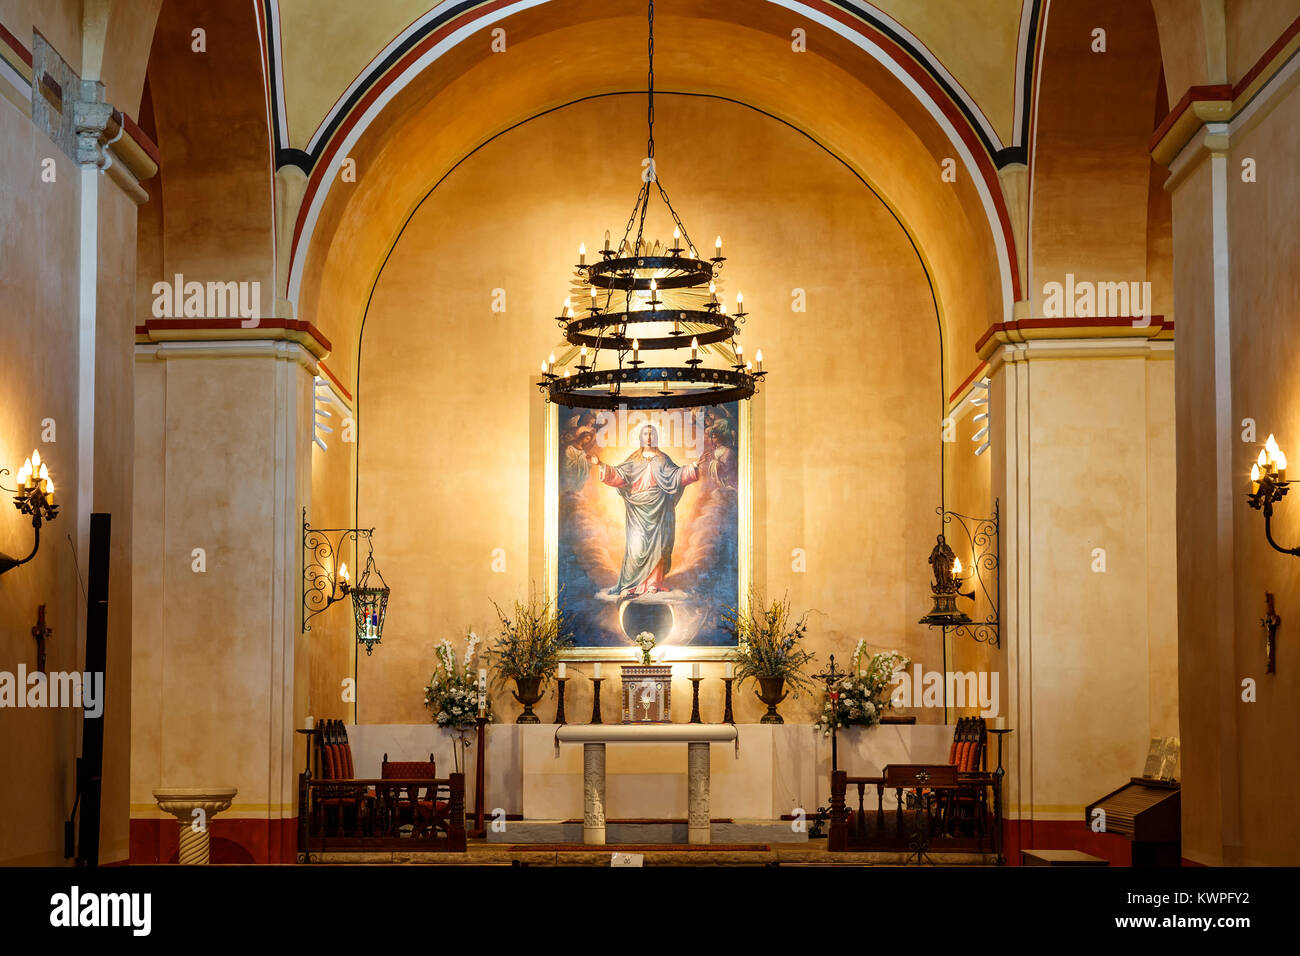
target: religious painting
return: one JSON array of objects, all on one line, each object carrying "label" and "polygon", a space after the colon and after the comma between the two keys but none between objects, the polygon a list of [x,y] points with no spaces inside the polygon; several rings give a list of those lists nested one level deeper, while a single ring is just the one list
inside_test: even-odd
[{"label": "religious painting", "polygon": [[748,506],[747,428],[741,420],[746,408],[735,402],[698,408],[644,411],[604,411],[555,407],[551,458],[555,468],[555,582],[559,602],[584,656],[624,657],[641,632],[651,632],[666,659],[700,658],[735,646],[722,620],[743,593],[742,506]]}]

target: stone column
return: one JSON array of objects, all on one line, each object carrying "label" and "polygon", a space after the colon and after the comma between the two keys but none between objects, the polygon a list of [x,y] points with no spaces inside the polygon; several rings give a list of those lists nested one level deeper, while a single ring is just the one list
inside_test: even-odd
[{"label": "stone column", "polygon": [[586,742],[584,746],[584,843],[600,845],[605,844],[605,789],[606,745],[602,742]]},{"label": "stone column", "polygon": [[711,844],[710,805],[710,742],[688,742],[688,844]]},{"label": "stone column", "polygon": [[[156,789],[152,792],[160,808],[176,817],[179,822],[179,846],[178,863],[183,865],[208,864],[210,849],[210,822],[215,815],[229,808],[238,789],[231,787],[208,787],[204,788],[180,788]],[[202,812],[195,817],[195,810]]]}]

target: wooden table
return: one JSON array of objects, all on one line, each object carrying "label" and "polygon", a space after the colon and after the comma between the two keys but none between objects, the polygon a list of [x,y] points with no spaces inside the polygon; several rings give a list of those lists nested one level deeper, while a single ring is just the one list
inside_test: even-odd
[{"label": "wooden table", "polygon": [[557,747],[564,742],[584,743],[584,844],[605,844],[605,752],[607,743],[687,743],[688,809],[688,843],[708,845],[711,841],[710,806],[710,745],[714,742],[735,742],[738,730],[732,724],[602,724],[598,725],[565,725],[558,727],[555,737]]}]

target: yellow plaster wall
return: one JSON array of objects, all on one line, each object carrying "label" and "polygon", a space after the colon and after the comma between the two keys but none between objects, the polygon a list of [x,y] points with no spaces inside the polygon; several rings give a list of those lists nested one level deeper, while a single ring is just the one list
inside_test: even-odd
[{"label": "yellow plaster wall", "polygon": [[[492,605],[526,593],[542,546],[542,529],[532,518],[543,469],[533,436],[542,403],[532,383],[537,360],[559,343],[550,317],[560,304],[578,241],[593,245],[607,226],[621,226],[636,190],[640,114],[635,102],[605,99],[582,104],[527,124],[475,154],[438,189],[409,224],[383,274],[366,320],[358,396],[359,524],[376,526],[376,557],[393,592],[384,643],[371,658],[360,657],[358,714],[360,722],[424,722],[421,694],[437,639],[490,630]],[[786,127],[736,105],[705,99],[676,101],[660,115],[660,141],[675,173],[667,184],[693,236],[723,235],[727,256],[725,298],[742,289],[751,315],[744,334],[747,350],[762,347],[770,378],[755,412],[757,469],[766,490],[756,496],[755,522],[763,589],[811,611],[812,646],[822,665],[831,651],[842,664],[860,636],[884,648],[898,647],[929,669],[941,667],[938,636],[913,622],[929,609],[927,559],[938,523],[940,391],[937,326],[922,270],[908,242],[876,198],[826,153]],[[622,164],[565,148],[573,130],[600,128]],[[748,687],[737,696],[737,719],[754,721],[762,711]],[[576,715],[591,707],[588,682],[575,680],[568,700]],[[811,720],[812,701],[791,699],[782,706],[788,720]],[[704,707],[721,713],[719,681],[703,687]],[[743,145],[751,160],[741,166],[716,162]],[[806,314],[789,309],[795,286],[809,297]],[[489,311],[494,288],[506,291],[506,314]],[[506,573],[491,572],[492,549],[505,549]],[[807,573],[792,571],[793,548],[806,549]],[[519,710],[507,696],[495,701],[508,720]]]}]

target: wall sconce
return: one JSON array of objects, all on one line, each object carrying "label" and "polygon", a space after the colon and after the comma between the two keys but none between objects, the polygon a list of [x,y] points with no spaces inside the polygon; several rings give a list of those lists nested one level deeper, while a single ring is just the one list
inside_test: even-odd
[{"label": "wall sconce", "polygon": [[[34,530],[34,543],[31,551],[25,558],[19,559],[0,553],[0,575],[32,560],[39,549],[41,524],[57,516],[58,508],[54,503],[54,484],[49,475],[47,464],[42,462],[38,451],[34,451],[32,456],[25,460],[16,477],[17,488],[11,489],[0,485],[3,490],[14,495],[14,504],[20,513],[31,516]],[[9,474],[9,469],[0,469],[0,474]]]},{"label": "wall sconce", "polygon": [[[938,512],[946,528],[955,521],[964,534],[971,548],[972,562],[969,575],[963,578],[963,566],[941,532],[929,558],[934,577],[932,585],[933,607],[918,623],[946,628],[952,627],[958,633],[967,633],[973,640],[1000,646],[1000,623],[997,599],[997,576],[1000,560],[999,531],[999,503],[995,501],[994,515],[988,518],[976,518],[938,508]],[[980,620],[974,620],[957,606],[956,600],[959,596],[975,602],[978,587],[991,611]]]},{"label": "wall sconce", "polygon": [[1258,459],[1251,469],[1251,490],[1247,501],[1253,509],[1263,511],[1265,536],[1270,546],[1282,553],[1300,557],[1300,547],[1288,549],[1277,544],[1271,535],[1271,521],[1274,503],[1286,496],[1290,484],[1286,478],[1287,458],[1275,441],[1274,435],[1270,434]]},{"label": "wall sconce", "polygon": [[[310,620],[334,603],[350,596],[352,600],[358,643],[364,644],[368,655],[372,654],[374,645],[380,643],[390,590],[373,561],[372,529],[338,528],[313,529],[307,521],[304,507],[303,632],[311,631]],[[338,553],[348,540],[358,543],[364,540],[368,548],[366,564],[360,579],[353,585],[345,562],[337,561]],[[372,583],[371,574],[379,581],[377,585]]]}]

